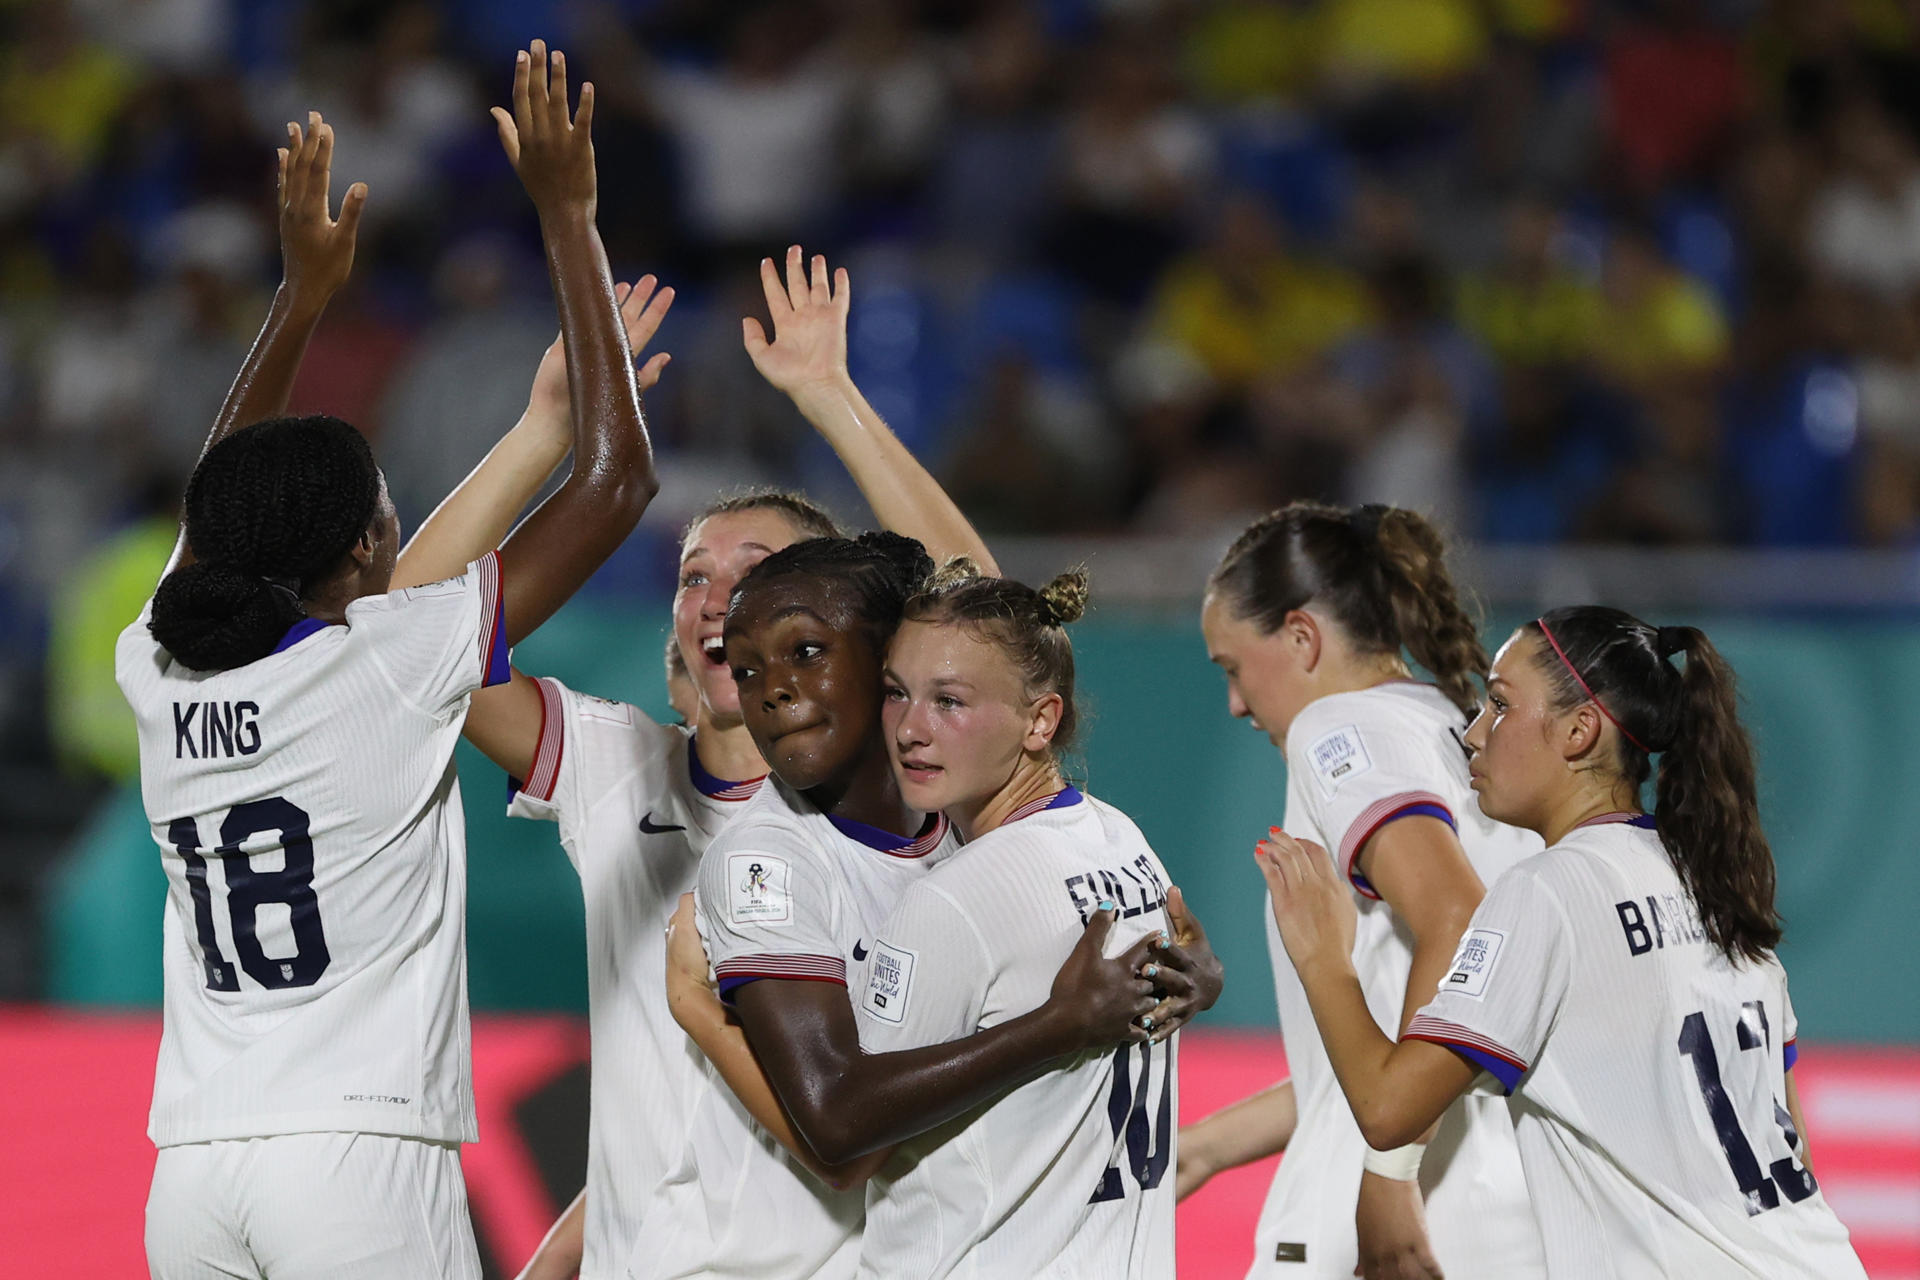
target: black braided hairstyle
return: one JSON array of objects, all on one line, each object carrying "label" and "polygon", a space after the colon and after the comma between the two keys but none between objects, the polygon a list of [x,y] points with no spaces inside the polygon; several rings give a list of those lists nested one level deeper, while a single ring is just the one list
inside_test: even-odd
[{"label": "black braided hairstyle", "polygon": [[818,537],[796,542],[767,556],[746,574],[730,596],[729,614],[740,608],[744,599],[778,581],[798,575],[842,584],[848,591],[855,619],[865,625],[877,650],[883,651],[901,621],[906,603],[934,571],[934,565],[920,541],[894,533],[884,531],[864,533],[856,538]]},{"label": "black braided hairstyle", "polygon": [[377,513],[380,475],[367,440],[350,424],[328,415],[271,419],[235,432],[206,453],[190,478],[185,495],[185,531],[197,560],[165,577],[154,595],[149,632],[179,663],[194,670],[217,671],[243,666],[270,653],[289,627],[306,615],[300,596],[311,582],[333,569],[367,530]]}]

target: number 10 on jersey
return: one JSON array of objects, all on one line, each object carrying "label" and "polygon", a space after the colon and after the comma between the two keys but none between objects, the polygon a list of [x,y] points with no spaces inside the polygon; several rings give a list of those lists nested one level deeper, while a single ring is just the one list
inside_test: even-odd
[{"label": "number 10 on jersey", "polygon": [[[268,989],[312,986],[331,963],[312,881],[314,868],[310,814],[280,796],[234,806],[220,827],[220,846],[213,851],[221,862],[232,938],[242,971]],[[169,839],[184,861],[208,990],[236,992],[241,988],[233,964],[222,954],[216,935],[207,860],[196,821],[190,817],[173,820],[168,829]],[[257,938],[258,908],[272,902],[286,905],[296,954],[286,958],[269,957]],[[252,836],[278,830],[285,860],[279,870],[257,871],[241,845]]]}]

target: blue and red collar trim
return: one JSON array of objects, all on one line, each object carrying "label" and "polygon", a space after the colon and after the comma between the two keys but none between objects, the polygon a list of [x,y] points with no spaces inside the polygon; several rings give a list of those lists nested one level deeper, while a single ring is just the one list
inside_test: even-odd
[{"label": "blue and red collar trim", "polygon": [[1069,807],[1081,802],[1085,796],[1069,783],[1060,790],[1048,796],[1040,797],[1021,806],[1014,811],[1003,821],[1002,826],[1045,811]]},{"label": "blue and red collar trim", "polygon": [[915,837],[900,836],[855,820],[829,814],[827,818],[841,834],[870,848],[904,859],[917,859],[925,856],[941,843],[948,831],[948,822],[943,814],[929,814],[921,832]]},{"label": "blue and red collar trim", "polygon": [[690,777],[697,790],[710,799],[733,802],[747,800],[756,794],[765,780],[765,774],[743,781],[730,781],[718,778],[706,771],[700,764],[696,747],[697,735],[689,736],[687,753]]},{"label": "blue and red collar trim", "polygon": [[1575,830],[1593,826],[1622,824],[1645,830],[1657,830],[1657,822],[1653,814],[1617,811],[1588,819],[1576,825]]}]

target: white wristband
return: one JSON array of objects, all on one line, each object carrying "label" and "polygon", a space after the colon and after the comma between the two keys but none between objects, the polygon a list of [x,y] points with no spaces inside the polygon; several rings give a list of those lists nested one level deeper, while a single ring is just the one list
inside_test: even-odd
[{"label": "white wristband", "polygon": [[1417,1181],[1426,1147],[1426,1143],[1411,1143],[1384,1152],[1368,1147],[1362,1164],[1366,1171],[1382,1177],[1398,1181]]}]

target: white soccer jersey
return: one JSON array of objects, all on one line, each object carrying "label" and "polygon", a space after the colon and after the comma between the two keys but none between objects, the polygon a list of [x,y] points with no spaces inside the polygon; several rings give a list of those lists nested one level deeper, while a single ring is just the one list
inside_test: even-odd
[{"label": "white soccer jersey", "polygon": [[[863,1280],[953,1277],[1145,1278],[1174,1276],[1174,1162],[1177,1107],[1176,1037],[1163,1045],[1142,1044],[1085,1054],[983,1107],[901,1145],[886,1172],[869,1183],[860,1272]],[[1121,908],[1107,951],[1116,955],[1166,925],[1166,870],[1126,815],[1069,787],[972,842],[908,891],[880,931],[858,1006],[863,1050],[885,1052],[948,1042],[1029,1012],[1047,1001],[1055,977],[1102,899]]]},{"label": "white soccer jersey", "polygon": [[117,677],[138,721],[143,803],[170,882],[164,929],[164,1025],[149,1132],[157,1145],[317,1131],[366,1132],[449,1141],[475,1141],[466,994],[464,826],[453,756],[472,690],[508,678],[497,554],[488,554],[457,579],[354,601],[342,627],[305,619],[266,657],[231,671],[201,673],[179,665],[147,632],[148,610],[117,641]]},{"label": "white soccer jersey", "polygon": [[[1537,837],[1485,818],[1471,789],[1460,711],[1434,685],[1397,681],[1317,700],[1298,714],[1287,735],[1288,794],[1284,830],[1327,847],[1354,885],[1359,913],[1353,958],[1370,1010],[1385,1033],[1397,1039],[1413,953],[1411,933],[1353,866],[1360,849],[1384,824],[1409,815],[1436,816],[1455,828],[1468,859],[1485,885],[1541,846]],[[1350,1280],[1358,1259],[1355,1213],[1366,1145],[1331,1067],[1303,989],[1274,926],[1270,905],[1265,917],[1280,1017],[1299,1119],[1260,1216],[1250,1277]],[[1486,1098],[1466,1098],[1447,1111],[1420,1171],[1431,1244],[1446,1273],[1494,1279],[1540,1276],[1544,1264],[1510,1123]]]},{"label": "white soccer jersey", "polygon": [[1709,941],[1649,819],[1585,825],[1507,874],[1484,899],[1438,994],[1409,1027],[1407,1036],[1442,1043],[1486,1070],[1478,1082],[1488,1094],[1506,1091],[1553,1276],[1630,1280],[1648,1276],[1820,1278],[1865,1277],[1843,1227],[1794,1153],[1798,1140],[1785,1105],[1785,1073],[1793,1064],[1796,1024],[1780,963],[1733,964]]},{"label": "white soccer jersey", "polygon": [[[939,863],[955,846],[944,818],[931,821],[928,831],[914,841],[819,813],[777,779],[771,779],[702,854],[698,880],[699,924],[724,999],[748,982],[764,979],[813,980],[844,985],[870,951],[880,926],[904,891]],[[648,1200],[628,1274],[638,1280],[699,1276],[717,1280],[853,1276],[857,1264],[865,1192],[832,1192],[813,1178],[756,1124],[709,1063],[699,1073],[680,1158]]]},{"label": "white soccer jersey", "polygon": [[558,822],[562,845],[581,878],[585,910],[591,1035],[591,1103],[582,1280],[620,1276],[633,1249],[645,1200],[679,1153],[701,1056],[671,1017],[665,997],[665,926],[683,893],[693,890],[700,854],[724,824],[743,809],[761,781],[723,782],[701,769],[688,730],[661,726],[631,705],[580,694],[551,679],[540,679],[544,718],[532,776],[514,793],[509,814]]}]

